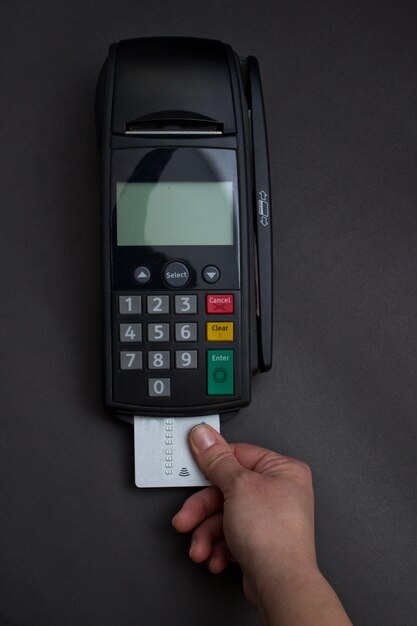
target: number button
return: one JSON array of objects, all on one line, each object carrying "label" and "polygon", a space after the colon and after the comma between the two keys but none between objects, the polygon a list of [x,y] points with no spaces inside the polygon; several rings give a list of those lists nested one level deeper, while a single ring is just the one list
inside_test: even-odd
[{"label": "number button", "polygon": [[150,370],[157,369],[165,370],[166,369],[170,369],[170,351],[149,351],[148,356],[148,367]]},{"label": "number button", "polygon": [[193,350],[189,351],[175,351],[176,369],[197,369],[197,350]]},{"label": "number button", "polygon": [[124,315],[125,314],[141,314],[141,296],[119,296],[119,313]]},{"label": "number button", "polygon": [[175,337],[176,341],[188,341],[192,342],[197,340],[197,323],[175,323]]},{"label": "number button", "polygon": [[158,379],[148,379],[148,395],[151,397],[170,397],[171,393],[170,392],[170,378],[162,378]]},{"label": "number button", "polygon": [[147,312],[154,314],[165,314],[169,313],[169,296],[164,295],[162,296],[147,296]]},{"label": "number button", "polygon": [[137,370],[142,370],[142,352],[120,352],[120,369],[124,370],[128,369]]},{"label": "number button", "polygon": [[119,337],[121,342],[142,342],[142,324],[120,324],[119,331]]},{"label": "number button", "polygon": [[197,295],[184,296],[178,295],[175,298],[175,313],[190,314],[197,314]]},{"label": "number button", "polygon": [[148,342],[165,342],[169,341],[169,323],[156,324],[152,323],[147,325]]}]

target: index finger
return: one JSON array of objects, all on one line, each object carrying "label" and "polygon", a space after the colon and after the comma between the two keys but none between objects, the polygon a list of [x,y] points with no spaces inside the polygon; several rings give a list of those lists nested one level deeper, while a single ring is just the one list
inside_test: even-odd
[{"label": "index finger", "polygon": [[223,496],[221,491],[215,486],[209,486],[193,494],[186,499],[178,513],[173,518],[172,523],[175,529],[180,532],[188,532],[210,516],[222,509],[223,501]]}]

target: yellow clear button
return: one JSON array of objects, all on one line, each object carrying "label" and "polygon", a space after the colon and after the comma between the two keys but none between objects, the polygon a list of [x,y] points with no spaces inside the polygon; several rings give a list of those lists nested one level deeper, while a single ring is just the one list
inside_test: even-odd
[{"label": "yellow clear button", "polygon": [[215,322],[206,322],[206,335],[207,341],[214,341],[218,342],[225,341],[234,341],[234,322],[227,322],[217,321]]}]

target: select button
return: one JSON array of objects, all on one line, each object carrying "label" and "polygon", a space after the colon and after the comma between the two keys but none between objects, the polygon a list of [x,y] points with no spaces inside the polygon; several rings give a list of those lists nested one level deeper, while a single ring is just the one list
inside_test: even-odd
[{"label": "select button", "polygon": [[183,262],[175,261],[170,263],[164,268],[163,272],[163,276],[164,280],[169,286],[179,288],[184,287],[189,281],[190,277],[190,273],[188,268]]}]

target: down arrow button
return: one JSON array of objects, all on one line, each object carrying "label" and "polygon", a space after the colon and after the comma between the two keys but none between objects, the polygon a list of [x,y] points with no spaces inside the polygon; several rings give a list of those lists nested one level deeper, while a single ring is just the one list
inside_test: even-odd
[{"label": "down arrow button", "polygon": [[217,282],[219,280],[220,276],[220,271],[217,267],[213,265],[209,265],[204,268],[202,272],[202,276],[205,282],[212,284]]}]

